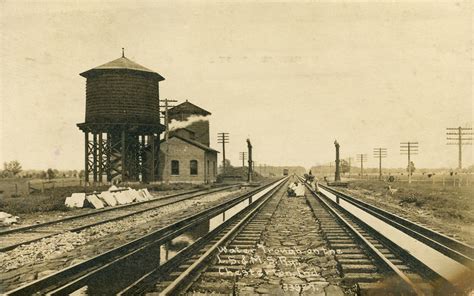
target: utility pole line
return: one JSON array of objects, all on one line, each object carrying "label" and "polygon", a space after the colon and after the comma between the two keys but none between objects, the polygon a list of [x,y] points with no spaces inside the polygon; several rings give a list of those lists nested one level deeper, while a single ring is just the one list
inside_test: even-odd
[{"label": "utility pole line", "polygon": [[[472,142],[473,138],[471,137],[467,138],[462,136],[470,136],[474,135],[473,131],[472,133],[472,128],[465,128],[458,126],[460,127],[454,128],[446,128],[447,132],[446,131],[447,139],[447,140],[454,141],[456,142],[448,142],[447,145],[458,145],[458,169],[462,169],[462,146],[465,145],[472,145]],[[455,136],[454,138],[448,136]]]},{"label": "utility pole line", "polygon": [[158,107],[165,108],[164,120],[165,124],[165,141],[168,141],[169,135],[169,118],[168,111],[170,107],[174,107],[174,105],[169,105],[169,103],[179,102],[177,100],[173,100],[167,99],[166,98],[162,100],[159,100],[164,102],[164,105],[161,105]]},{"label": "utility pole line", "polygon": [[402,155],[407,155],[408,157],[408,167],[407,165],[408,173],[408,181],[409,185],[411,182],[412,168],[411,155],[417,155],[418,153],[418,142],[401,142],[400,145],[400,151]]},{"label": "utility pole line", "polygon": [[242,167],[245,167],[245,161],[247,158],[247,152],[241,152],[239,153],[240,155],[240,160],[242,160]]},{"label": "utility pole line", "polygon": [[367,154],[357,154],[356,157],[357,157],[357,161],[360,161],[360,165],[361,171],[360,169],[361,180],[363,177],[363,163],[366,162],[367,162]]},{"label": "utility pole line", "polygon": [[374,156],[374,157],[379,159],[379,180],[382,180],[382,158],[386,158],[387,156],[387,148],[374,148],[373,152]]},{"label": "utility pole line", "polygon": [[225,144],[228,143],[229,143],[229,133],[223,132],[219,133],[218,134],[218,143],[220,143],[222,144],[223,160],[223,172],[224,174],[226,170],[225,157]]},{"label": "utility pole line", "polygon": [[[166,99],[158,100],[165,103],[163,104],[165,105],[159,104],[159,108],[165,108],[164,118],[165,128],[165,135],[166,149],[164,152],[166,158],[168,158],[169,152],[169,146],[168,142],[169,136],[169,116],[168,111],[170,107],[174,107],[174,105],[170,105],[169,103],[174,103],[178,102],[177,100],[173,100],[165,98]],[[168,160],[166,160],[163,165],[163,171],[167,173],[168,167],[167,169]],[[166,183],[170,182],[167,178]],[[160,140],[159,138],[158,141]]]}]

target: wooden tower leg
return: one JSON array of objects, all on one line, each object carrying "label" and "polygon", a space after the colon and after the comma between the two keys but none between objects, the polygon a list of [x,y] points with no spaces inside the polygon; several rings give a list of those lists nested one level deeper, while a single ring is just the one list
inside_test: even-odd
[{"label": "wooden tower leg", "polygon": [[89,181],[89,133],[87,132],[85,132],[85,171],[84,169],[85,177],[85,183],[87,184]]},{"label": "wooden tower leg", "polygon": [[121,172],[122,182],[125,182],[126,180],[126,168],[127,170],[126,163],[127,165],[126,158],[126,154],[127,150],[126,143],[126,134],[125,130],[122,130],[121,133]]},{"label": "wooden tower leg", "polygon": [[98,178],[97,171],[98,173],[97,156],[98,152],[97,145],[97,133],[93,133],[93,176],[94,186],[96,182],[97,184]]},{"label": "wooden tower leg", "polygon": [[104,165],[103,152],[103,135],[101,131],[98,136],[98,158],[99,156],[98,163],[98,182],[101,183],[102,183],[103,179],[103,171]]}]

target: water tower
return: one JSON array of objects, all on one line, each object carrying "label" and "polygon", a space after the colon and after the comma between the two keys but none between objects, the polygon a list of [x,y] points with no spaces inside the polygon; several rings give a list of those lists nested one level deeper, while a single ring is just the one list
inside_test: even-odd
[{"label": "water tower", "polygon": [[94,182],[102,182],[105,175],[108,182],[117,179],[124,181],[155,181],[158,177],[158,169],[160,134],[166,128],[160,123],[159,100],[159,82],[165,79],[161,75],[130,60],[122,52],[122,57],[105,64],[79,74],[86,78],[86,109],[85,122],[77,125],[85,134],[85,173],[86,183],[90,180],[91,174]]}]

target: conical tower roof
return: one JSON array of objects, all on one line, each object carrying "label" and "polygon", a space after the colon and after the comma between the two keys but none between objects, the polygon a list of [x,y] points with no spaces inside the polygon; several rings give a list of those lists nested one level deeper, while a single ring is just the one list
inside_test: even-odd
[{"label": "conical tower roof", "polygon": [[113,71],[118,70],[135,71],[142,72],[146,74],[150,74],[154,76],[157,76],[160,81],[165,79],[159,74],[129,59],[124,56],[99,66],[91,69],[80,74],[82,76],[87,78],[92,74],[110,70]]}]

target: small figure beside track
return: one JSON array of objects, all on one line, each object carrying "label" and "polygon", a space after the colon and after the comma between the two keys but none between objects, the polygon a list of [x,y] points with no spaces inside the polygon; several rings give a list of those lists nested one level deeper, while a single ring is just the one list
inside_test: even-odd
[{"label": "small figure beside track", "polygon": [[319,193],[320,192],[319,189],[319,179],[315,177],[313,181],[312,186],[314,189],[314,191]]}]

